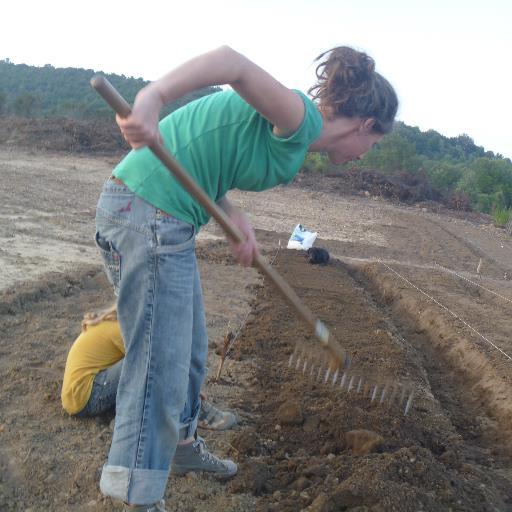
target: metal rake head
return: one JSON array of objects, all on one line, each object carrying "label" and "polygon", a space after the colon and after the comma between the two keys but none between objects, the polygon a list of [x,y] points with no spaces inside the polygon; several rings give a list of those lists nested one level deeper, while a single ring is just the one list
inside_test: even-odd
[{"label": "metal rake head", "polygon": [[393,380],[381,380],[374,377],[369,377],[362,372],[352,368],[352,359],[347,355],[342,366],[334,364],[332,359],[322,354],[317,353],[313,354],[306,348],[297,347],[290,356],[288,363],[288,367],[300,372],[313,381],[339,388],[348,393],[356,393],[369,399],[371,403],[391,406],[396,405],[403,409],[404,416],[408,414],[414,398],[415,386],[411,384],[406,384]]}]

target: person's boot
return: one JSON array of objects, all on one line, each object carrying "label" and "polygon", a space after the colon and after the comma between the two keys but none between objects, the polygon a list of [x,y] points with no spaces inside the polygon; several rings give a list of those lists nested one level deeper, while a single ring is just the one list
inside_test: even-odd
[{"label": "person's boot", "polygon": [[222,460],[217,457],[208,451],[205,442],[201,437],[197,436],[196,440],[190,443],[178,445],[171,467],[171,474],[176,475],[184,475],[190,472],[207,472],[220,479],[227,479],[236,475],[237,471],[237,466],[232,460]]},{"label": "person's boot", "polygon": [[231,412],[225,411],[221,411],[208,401],[204,400],[201,403],[200,411],[198,417],[198,427],[205,429],[218,430],[226,430],[232,428],[237,423],[236,416]]},{"label": "person's boot", "polygon": [[124,511],[127,512],[166,512],[164,499],[163,499],[158,502],[153,504],[145,505],[131,505],[125,504]]}]

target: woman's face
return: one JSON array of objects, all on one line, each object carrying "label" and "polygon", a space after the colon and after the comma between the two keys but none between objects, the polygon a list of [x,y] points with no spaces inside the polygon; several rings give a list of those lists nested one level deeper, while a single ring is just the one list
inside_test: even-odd
[{"label": "woman's face", "polygon": [[375,122],[373,118],[363,119],[355,117],[351,118],[341,116],[336,118],[332,118],[323,112],[324,122],[322,135],[310,148],[311,151],[319,151],[326,152],[331,163],[338,165],[346,163],[350,161],[359,159],[369,151],[374,146],[381,141],[384,135],[374,132],[373,127]]},{"label": "woman's face", "polygon": [[337,165],[360,159],[363,156],[379,142],[381,141],[384,136],[374,132],[363,129],[364,130],[356,130],[337,138],[334,138],[332,142],[326,149],[330,162]]}]

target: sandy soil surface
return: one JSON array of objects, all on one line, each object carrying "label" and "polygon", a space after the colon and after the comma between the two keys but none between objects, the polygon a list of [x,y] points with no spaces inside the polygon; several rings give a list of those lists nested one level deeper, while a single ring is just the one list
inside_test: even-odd
[{"label": "sandy soil surface", "polygon": [[[369,382],[403,382],[417,391],[408,416],[395,404],[375,405],[362,391],[316,381],[286,365],[297,343],[309,354],[318,352],[315,340],[270,286],[253,270],[234,265],[218,227],[210,223],[200,234],[198,243],[211,347],[206,391],[215,403],[238,413],[238,427],[226,433],[203,432],[215,452],[234,458],[240,465],[239,475],[226,485],[196,474],[168,481],[168,510],[211,511],[367,511],[512,510],[511,424],[512,313],[512,239],[483,218],[468,220],[433,209],[399,206],[369,197],[345,196],[328,177],[316,187],[292,186],[258,194],[236,192],[230,197],[250,213],[264,252],[354,359],[352,374]],[[67,417],[59,405],[60,384],[67,352],[78,332],[82,312],[110,303],[112,296],[91,240],[94,233],[94,209],[101,185],[118,159],[35,152],[0,147],[0,166],[4,183],[0,191],[0,387],[0,509],[9,511],[120,510],[98,492],[99,470],[109,448],[112,416],[80,421]],[[299,222],[320,234],[315,245],[327,248],[332,256],[329,266],[310,266],[300,252],[283,249],[294,226]],[[215,350],[227,332],[243,327],[218,383],[214,378],[220,359]]]}]

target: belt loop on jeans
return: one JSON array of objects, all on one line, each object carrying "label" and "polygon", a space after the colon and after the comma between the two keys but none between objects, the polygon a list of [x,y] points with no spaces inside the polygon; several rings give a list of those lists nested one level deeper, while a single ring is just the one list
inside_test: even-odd
[{"label": "belt loop on jeans", "polygon": [[125,186],[125,183],[121,180],[112,175],[109,178],[109,180],[114,182],[114,183],[118,185]]}]

